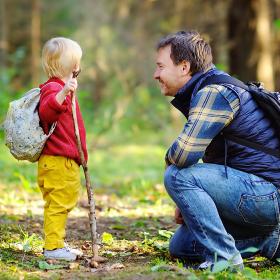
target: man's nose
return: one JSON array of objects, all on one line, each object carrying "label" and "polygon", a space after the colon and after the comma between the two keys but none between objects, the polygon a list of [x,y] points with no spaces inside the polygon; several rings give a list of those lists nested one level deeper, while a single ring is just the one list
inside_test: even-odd
[{"label": "man's nose", "polygon": [[159,73],[158,69],[156,69],[153,76],[154,79],[157,80],[159,79]]}]

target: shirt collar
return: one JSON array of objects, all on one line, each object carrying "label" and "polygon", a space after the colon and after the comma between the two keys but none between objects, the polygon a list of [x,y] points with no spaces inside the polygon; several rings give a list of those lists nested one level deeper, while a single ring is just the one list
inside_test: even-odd
[{"label": "shirt collar", "polygon": [[191,90],[189,89],[193,89],[196,84],[196,81],[205,73],[203,72],[199,72],[195,73],[189,81],[180,89],[178,91],[175,95],[174,97],[176,97],[176,98],[184,94],[185,92]]},{"label": "shirt collar", "polygon": [[48,79],[49,80],[39,86],[40,88],[47,84],[51,82],[55,82],[60,84],[62,86],[66,85],[65,84],[62,80],[56,77],[52,77]]}]

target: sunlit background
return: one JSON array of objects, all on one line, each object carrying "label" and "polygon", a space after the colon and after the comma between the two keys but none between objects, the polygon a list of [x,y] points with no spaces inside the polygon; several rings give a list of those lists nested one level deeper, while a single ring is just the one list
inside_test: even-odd
[{"label": "sunlit background", "polygon": [[[159,269],[157,265],[169,262],[167,251],[168,241],[176,227],[173,218],[174,205],[164,189],[163,180],[165,152],[182,128],[185,120],[169,103],[170,99],[162,96],[153,76],[155,65],[155,45],[162,36],[181,30],[196,29],[211,43],[215,65],[244,81],[253,80],[263,81],[269,90],[280,89],[280,0],[274,0],[107,0],[0,0],[0,279],[40,279],[46,267],[40,265],[42,246],[43,203],[36,181],[36,164],[13,159],[4,143],[4,134],[1,126],[8,108],[9,102],[21,96],[30,88],[37,87],[46,80],[41,67],[40,57],[43,44],[52,37],[62,36],[71,38],[79,42],[83,50],[82,71],[79,77],[78,98],[86,126],[89,155],[89,169],[96,200],[99,232],[104,233],[102,254],[110,258],[111,262],[118,258],[129,268],[150,273]],[[85,188],[84,187],[78,207],[70,214],[68,240],[79,247],[87,246],[90,239]],[[22,278],[30,272],[40,278]],[[273,279],[279,279],[280,272],[271,272]],[[173,277],[144,279],[178,279],[178,273]],[[78,279],[79,271],[72,279]],[[56,277],[47,279],[62,279]],[[84,184],[82,171],[81,177]]]},{"label": "sunlit background", "polygon": [[[216,66],[227,71],[243,80],[262,80],[269,89],[280,88],[279,62],[280,22],[280,0],[221,1],[145,0],[140,1],[130,0],[85,0],[79,1],[67,0],[0,0],[0,93],[0,124],[4,119],[9,101],[18,97],[31,87],[36,87],[46,79],[42,71],[40,60],[41,48],[45,41],[54,36],[66,36],[78,41],[83,49],[82,72],[79,78],[79,98],[88,133],[88,146],[90,153],[90,170],[97,187],[104,185],[113,187],[121,182],[141,181],[146,180],[153,183],[162,182],[163,160],[165,150],[182,127],[183,119],[169,104],[169,100],[161,95],[156,83],[153,79],[155,48],[156,43],[161,36],[180,30],[195,29],[202,33],[212,46]],[[1,175],[1,182],[18,182],[20,174],[35,183],[34,164],[18,163],[12,159],[4,146],[2,132],[0,161]]]}]

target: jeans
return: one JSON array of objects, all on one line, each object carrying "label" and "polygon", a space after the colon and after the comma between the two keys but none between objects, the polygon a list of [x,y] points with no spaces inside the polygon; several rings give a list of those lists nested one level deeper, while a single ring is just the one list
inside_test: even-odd
[{"label": "jeans", "polygon": [[235,264],[242,263],[242,257],[248,257],[254,253],[241,252],[246,248],[255,247],[261,255],[271,259],[280,258],[280,249],[278,253],[280,225],[279,224],[279,208],[280,196],[276,186],[254,175],[237,170],[228,167],[228,177],[226,177],[224,166],[215,164],[197,164],[187,168],[179,168],[174,165],[169,166],[165,173],[165,188],[180,210],[185,223],[179,227],[170,241],[170,253],[175,257],[187,260],[214,261],[216,256],[218,260],[227,260]]}]

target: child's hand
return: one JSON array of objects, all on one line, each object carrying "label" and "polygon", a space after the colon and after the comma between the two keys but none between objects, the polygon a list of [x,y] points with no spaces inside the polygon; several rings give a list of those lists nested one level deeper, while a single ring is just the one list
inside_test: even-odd
[{"label": "child's hand", "polygon": [[77,80],[76,78],[72,78],[70,79],[66,82],[64,87],[63,90],[63,91],[66,95],[72,93],[70,92],[75,92],[78,86]]},{"label": "child's hand", "polygon": [[65,85],[61,91],[56,95],[56,99],[59,104],[62,104],[64,102],[66,95],[70,94],[71,92],[75,92],[78,86],[77,79],[75,78],[70,78],[65,84]]}]

